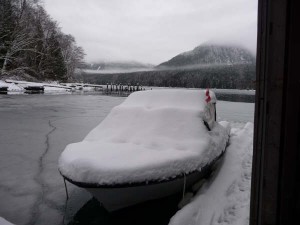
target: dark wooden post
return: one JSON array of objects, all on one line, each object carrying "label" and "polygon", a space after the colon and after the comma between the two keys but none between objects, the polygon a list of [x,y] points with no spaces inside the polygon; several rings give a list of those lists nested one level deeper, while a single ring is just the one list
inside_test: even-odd
[{"label": "dark wooden post", "polygon": [[300,71],[299,63],[300,41],[300,0],[259,0],[258,25],[257,66],[255,118],[253,163],[252,172],[250,225],[285,225],[294,224],[298,219],[300,212],[300,196],[299,192],[300,188],[300,81],[299,77]]}]

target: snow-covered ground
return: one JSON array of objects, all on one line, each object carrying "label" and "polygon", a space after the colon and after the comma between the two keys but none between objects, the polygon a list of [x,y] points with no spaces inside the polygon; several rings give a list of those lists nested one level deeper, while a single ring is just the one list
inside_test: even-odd
[{"label": "snow-covered ground", "polygon": [[[113,106],[120,104],[124,98],[95,95],[4,95],[0,96],[0,181],[0,216],[15,224],[43,224],[47,223],[55,225],[71,219],[74,215],[91,197],[85,191],[68,184],[70,198],[66,207],[65,191],[63,181],[57,169],[58,157],[67,144],[80,141],[98,124],[103,120]],[[250,171],[251,163],[252,125],[246,122],[253,122],[254,114],[254,103],[239,103],[218,101],[217,105],[218,119],[231,122],[232,128],[231,144],[228,148],[223,163],[218,171],[205,185],[199,192],[190,205],[186,206],[172,218],[171,223],[178,224],[177,220],[185,222],[181,224],[206,224],[202,221],[211,219],[213,225],[215,221],[221,221],[224,225],[227,220],[238,225],[238,220],[247,222],[249,202],[250,175],[246,171]],[[210,217],[203,208],[206,204],[210,210],[215,210],[215,216]],[[229,174],[231,165],[236,167],[234,173]],[[224,187],[219,185],[223,178],[225,180]],[[190,209],[194,216],[188,217]],[[228,181],[224,178],[221,175],[227,176]],[[215,198],[221,200],[216,202]],[[216,204],[213,208],[212,204]]]},{"label": "snow-covered ground", "polygon": [[70,91],[75,91],[80,90],[89,92],[91,91],[95,91],[98,87],[98,89],[104,87],[101,85],[89,86],[86,83],[87,86],[83,86],[83,84],[77,83],[65,83],[65,85],[61,85],[57,82],[53,81],[54,82],[30,82],[24,81],[6,80],[4,81],[0,80],[0,87],[8,87],[8,94],[12,95],[17,94],[24,94],[26,90],[25,91],[25,87],[30,86],[43,86],[44,88],[44,93],[47,94],[64,94],[72,92]]},{"label": "snow-covered ground", "polygon": [[1,217],[0,217],[0,225],[14,225],[3,218]]},{"label": "snow-covered ground", "polygon": [[254,103],[243,103],[219,101],[217,105],[218,119],[230,121],[231,125],[231,130],[230,143],[222,160],[219,164],[218,168],[211,177],[211,178],[204,183],[194,196],[190,193],[186,195],[189,197],[185,200],[190,203],[186,205],[171,218],[169,225],[223,225],[227,224],[238,225],[245,225],[249,224],[250,201],[251,174],[253,147],[253,133]]},{"label": "snow-covered ground", "polygon": [[253,140],[253,123],[249,123],[243,124],[239,124],[233,123],[232,126],[230,144],[225,155],[218,168],[209,180],[201,187],[196,195],[192,198],[190,203],[184,207],[174,215],[170,222],[170,225],[204,225],[208,224],[213,225],[223,225],[227,224],[234,225],[245,225],[249,224],[251,169]]},{"label": "snow-covered ground", "polygon": [[46,83],[30,82],[22,81],[6,80],[9,82],[7,82],[0,80],[0,86],[8,87],[8,90],[9,94],[20,94],[24,93],[25,89],[25,87],[30,86],[44,86],[44,92],[47,93],[54,93],[52,92],[59,93],[65,93],[70,91],[70,89],[66,89],[65,87],[58,84],[57,82]]}]

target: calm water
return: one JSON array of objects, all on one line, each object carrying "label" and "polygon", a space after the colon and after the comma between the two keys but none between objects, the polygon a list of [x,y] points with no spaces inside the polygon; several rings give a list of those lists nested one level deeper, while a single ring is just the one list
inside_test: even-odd
[{"label": "calm water", "polygon": [[[85,191],[68,183],[69,200],[67,202],[63,181],[57,169],[58,157],[68,143],[81,141],[91,129],[101,122],[113,107],[121,103],[126,98],[97,95],[0,95],[0,200],[0,216],[16,224],[113,224],[154,224],[159,225],[167,224],[171,216],[175,214],[180,196],[175,196],[129,208],[110,215]],[[253,121],[254,111],[254,103],[248,103],[219,101],[217,105],[218,119],[241,123]]]}]

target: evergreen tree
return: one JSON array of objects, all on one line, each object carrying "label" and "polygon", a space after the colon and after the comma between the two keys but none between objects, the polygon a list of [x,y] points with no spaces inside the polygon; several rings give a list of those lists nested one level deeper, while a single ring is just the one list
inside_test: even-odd
[{"label": "evergreen tree", "polygon": [[44,9],[39,3],[39,0],[0,0],[0,76],[8,76],[11,74],[29,75],[40,80],[48,79],[51,80],[60,80],[62,81],[71,80],[76,67],[81,64],[84,56],[83,48],[77,46],[74,38],[70,35],[66,35],[62,33],[56,22],[52,20]]},{"label": "evergreen tree", "polygon": [[6,58],[8,52],[12,41],[13,32],[16,25],[15,22],[16,22],[16,18],[13,11],[13,6],[11,0],[0,0],[0,76],[2,73],[4,68],[4,70],[5,70],[11,60]]},{"label": "evergreen tree", "polygon": [[56,36],[55,34],[52,34],[48,40],[47,43],[47,51],[44,53],[48,56],[44,60],[42,68],[44,76],[44,78],[48,79],[52,79],[56,80],[65,81],[67,80],[66,72],[66,66],[62,55],[62,51]]}]

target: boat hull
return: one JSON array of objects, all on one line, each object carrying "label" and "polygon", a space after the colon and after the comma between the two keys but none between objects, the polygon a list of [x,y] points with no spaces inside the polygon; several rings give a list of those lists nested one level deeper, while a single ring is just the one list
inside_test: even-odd
[{"label": "boat hull", "polygon": [[181,192],[183,193],[185,188],[188,188],[202,178],[203,178],[203,173],[197,172],[182,177],[174,180],[155,183],[136,186],[120,187],[111,187],[107,188],[103,187],[93,188],[84,188],[89,192],[101,203],[102,203],[105,209],[110,212],[118,210],[127,207],[140,203],[161,198]]},{"label": "boat hull", "polygon": [[222,157],[225,152],[226,147],[223,152],[216,158],[210,163],[202,167],[201,171],[195,171],[189,174],[183,174],[174,178],[170,178],[169,180],[157,181],[153,181],[146,183],[139,183],[119,184],[107,186],[100,186],[96,184],[92,184],[72,181],[68,178],[64,176],[64,178],[73,184],[77,186],[85,189],[95,197],[103,206],[108,212],[112,212],[124,208],[148,201],[158,199],[172,195],[180,193],[184,194],[184,192],[196,183],[202,179],[207,177],[211,172],[214,168],[217,163]]}]

